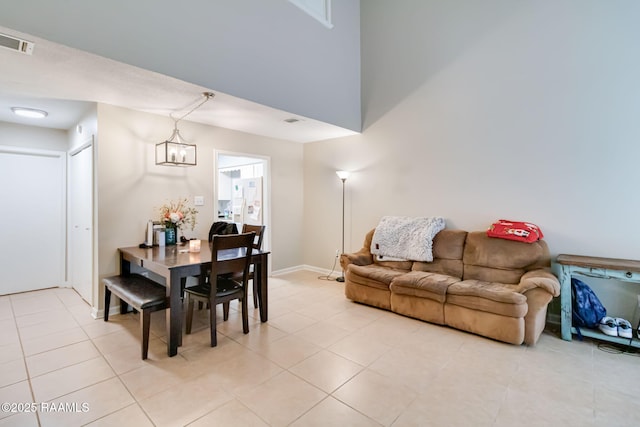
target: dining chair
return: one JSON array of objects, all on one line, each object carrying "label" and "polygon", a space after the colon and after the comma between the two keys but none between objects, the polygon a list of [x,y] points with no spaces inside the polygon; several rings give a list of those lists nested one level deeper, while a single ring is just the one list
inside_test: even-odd
[{"label": "dining chair", "polygon": [[[211,242],[214,236],[221,235],[238,234],[238,230],[236,224],[231,222],[221,221],[214,221],[210,228],[208,237],[208,241]],[[187,279],[183,278],[181,284],[181,294],[184,295],[184,290],[187,285]],[[204,276],[206,281],[208,281],[208,270]],[[201,275],[197,276],[192,276],[200,280]],[[200,310],[202,307],[202,302],[199,305]]]},{"label": "dining chair", "polygon": [[[254,232],[255,236],[253,244],[253,248],[259,250],[261,249],[264,235],[265,227],[264,225],[257,225],[243,224],[242,233]],[[251,263],[249,274],[249,278],[252,282],[253,290],[253,296],[254,308],[258,308],[258,283],[254,279],[254,273],[255,265]]]},{"label": "dining chair", "polygon": [[104,310],[104,322],[108,321],[109,316],[110,302],[112,293],[120,299],[120,313],[125,314],[128,310],[128,305],[140,313],[140,319],[142,340],[141,355],[143,360],[147,359],[148,353],[150,326],[150,318],[151,312],[165,309],[169,307],[169,301],[167,297],[165,287],[143,276],[134,274],[130,275],[121,275],[108,277],[101,279],[105,289]]},{"label": "dining chair", "polygon": [[216,304],[225,304],[223,315],[224,320],[228,320],[228,303],[233,300],[238,299],[241,305],[243,328],[245,334],[249,333],[247,298],[248,294],[247,287],[250,261],[255,233],[251,232],[235,235],[215,235],[211,242],[211,264],[208,281],[202,280],[196,285],[185,289],[185,293],[187,301],[186,328],[186,334],[190,334],[192,329],[194,301],[208,303],[209,307],[210,330],[211,334],[211,347],[217,346],[216,322]]}]

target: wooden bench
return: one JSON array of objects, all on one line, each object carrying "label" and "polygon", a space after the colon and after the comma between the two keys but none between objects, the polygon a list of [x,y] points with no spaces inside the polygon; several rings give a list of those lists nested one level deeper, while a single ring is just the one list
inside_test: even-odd
[{"label": "wooden bench", "polygon": [[165,309],[169,307],[169,301],[167,296],[165,287],[143,276],[134,274],[125,276],[121,275],[103,278],[102,282],[105,288],[104,313],[104,322],[108,321],[111,296],[113,294],[119,298],[121,303],[120,310],[120,314],[125,314],[130,306],[141,313],[142,352],[141,350],[142,360],[147,359],[148,353],[150,326],[150,316],[151,312]]}]

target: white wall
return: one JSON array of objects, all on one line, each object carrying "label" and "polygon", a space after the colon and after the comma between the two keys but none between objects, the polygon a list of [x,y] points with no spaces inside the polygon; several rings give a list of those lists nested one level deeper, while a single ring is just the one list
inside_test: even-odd
[{"label": "white wall", "polygon": [[216,219],[217,209],[213,204],[214,178],[214,149],[266,156],[271,158],[272,242],[271,267],[275,270],[302,264],[302,207],[302,145],[185,121],[180,122],[180,132],[185,140],[197,145],[198,164],[194,167],[182,168],[155,165],[155,144],[165,140],[172,134],[173,122],[170,118],[107,105],[98,104],[98,213],[99,277],[119,272],[117,247],[137,245],[143,241],[146,224],[149,219],[158,219],[158,208],[166,202],[183,197],[204,196],[205,206],[198,207],[197,225],[195,231],[185,231],[186,236],[206,239],[211,225]]},{"label": "white wall", "polygon": [[184,2],[149,0],[114,0],[107,2],[89,2],[82,0],[67,0],[64,5],[46,0],[22,0],[2,9],[0,25],[199,85],[296,114],[320,120],[359,132],[361,125],[360,103],[359,0],[339,0],[332,3],[333,29],[328,29],[290,2],[283,0],[199,1]]},{"label": "white wall", "polygon": [[89,140],[90,140],[92,136],[97,136],[98,129],[97,116],[97,104],[92,104],[85,114],[83,115],[75,126],[68,130],[68,139],[69,137],[68,149],[72,150],[81,146]]},{"label": "white wall", "polygon": [[0,145],[28,148],[50,150],[63,151],[67,151],[67,132],[63,130],[51,129],[5,122],[0,121]]},{"label": "white wall", "polygon": [[483,230],[498,218],[533,221],[542,228],[553,255],[565,253],[622,258],[640,259],[639,197],[640,171],[636,164],[640,154],[640,57],[637,53],[637,42],[640,38],[640,3],[624,1],[570,0],[486,1],[393,1],[372,0],[361,2],[364,131],[362,135],[305,145],[305,263],[330,269],[335,249],[340,247],[340,182],[333,171],[341,168],[355,172],[347,182],[347,250],[360,249],[364,235],[383,215],[444,216],[452,229]]}]

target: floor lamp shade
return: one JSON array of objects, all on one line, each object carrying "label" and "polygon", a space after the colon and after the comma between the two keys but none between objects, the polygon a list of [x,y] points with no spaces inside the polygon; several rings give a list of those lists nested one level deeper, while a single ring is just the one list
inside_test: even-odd
[{"label": "floor lamp shade", "polygon": [[343,181],[346,181],[350,174],[348,171],[336,171],[337,176]]}]

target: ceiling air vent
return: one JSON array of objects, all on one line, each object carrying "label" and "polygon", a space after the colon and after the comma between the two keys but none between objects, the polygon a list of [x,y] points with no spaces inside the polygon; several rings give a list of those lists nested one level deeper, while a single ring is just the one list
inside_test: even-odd
[{"label": "ceiling air vent", "polygon": [[34,43],[32,42],[20,39],[0,33],[0,47],[3,47],[29,55],[32,55],[34,47]]},{"label": "ceiling air vent", "polygon": [[301,120],[294,118],[289,118],[284,120],[284,121],[288,123],[295,123]]}]

